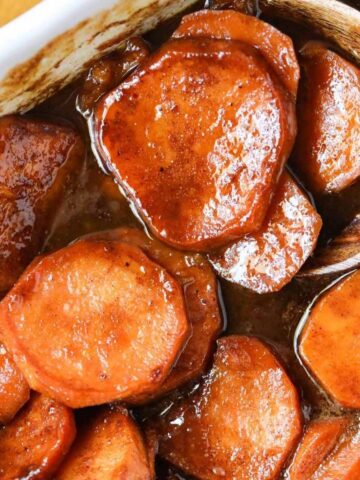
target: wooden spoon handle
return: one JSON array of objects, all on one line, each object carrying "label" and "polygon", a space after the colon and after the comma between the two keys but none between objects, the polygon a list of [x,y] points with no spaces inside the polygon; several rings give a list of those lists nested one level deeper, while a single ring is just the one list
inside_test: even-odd
[{"label": "wooden spoon handle", "polygon": [[357,10],[336,0],[257,0],[258,6],[262,12],[272,14],[286,19],[289,18],[299,23],[306,24],[317,31],[325,38],[336,44],[360,65],[360,12]]}]

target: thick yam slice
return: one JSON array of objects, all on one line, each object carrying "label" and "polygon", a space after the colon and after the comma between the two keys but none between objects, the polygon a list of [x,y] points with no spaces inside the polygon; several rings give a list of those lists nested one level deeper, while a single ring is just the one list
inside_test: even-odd
[{"label": "thick yam slice", "polygon": [[358,426],[356,431],[350,432],[343,436],[339,443],[332,453],[328,456],[313,476],[313,480],[358,480],[360,477],[360,431]]},{"label": "thick yam slice", "polygon": [[180,25],[173,35],[176,38],[181,38],[188,37],[192,38],[199,37],[204,37],[223,40],[233,40],[240,41],[258,49],[267,61],[272,67],[284,85],[291,94],[296,97],[300,73],[299,67],[293,44],[291,38],[281,32],[269,24],[255,17],[230,10],[221,11],[207,10],[202,10],[183,17],[182,21]]},{"label": "thick yam slice", "polygon": [[163,416],[153,421],[150,428],[155,428],[159,436],[159,452],[162,457],[187,473],[203,480],[211,480],[221,478],[243,480],[269,480],[277,478],[287,457],[292,450],[301,432],[301,414],[297,392],[284,370],[270,351],[262,342],[254,338],[239,336],[230,336],[219,340],[213,368],[205,378],[198,391],[176,404]]},{"label": "thick yam slice", "polygon": [[123,399],[130,396],[155,393],[164,380],[183,347],[188,334],[188,325],[181,286],[164,269],[153,262],[137,247],[117,241],[89,241],[83,240],[41,259],[27,270],[3,301],[0,308],[1,326],[4,336],[4,341],[13,354],[15,360],[33,389],[48,394],[70,407],[81,407]]},{"label": "thick yam slice", "polygon": [[343,417],[314,420],[310,423],[296,452],[289,468],[287,476],[288,480],[299,480],[312,479],[315,472],[329,453],[334,449],[340,437],[345,431],[349,423],[348,419]]},{"label": "thick yam slice", "polygon": [[308,199],[289,174],[283,173],[275,195],[264,223],[258,232],[247,235],[230,245],[210,255],[210,259],[215,269],[220,276],[232,282],[237,283],[258,293],[265,293],[277,291],[290,281],[313,251],[315,247],[322,224],[321,218]]},{"label": "thick yam slice", "polygon": [[10,424],[0,429],[0,476],[1,480],[30,479],[46,480],[51,478],[69,449],[75,437],[75,424],[72,411],[66,407],[43,395],[33,394],[31,399]]},{"label": "thick yam slice", "polygon": [[294,133],[294,115],[284,90],[268,65],[254,49],[238,42],[198,39],[182,39],[168,42],[139,69],[101,102],[95,116],[94,135],[99,152],[154,234],[169,244],[182,249],[205,250],[228,241],[241,234],[257,230],[262,224],[283,165],[288,155],[289,139]]},{"label": "thick yam slice", "polygon": [[298,109],[299,127],[299,133],[296,144],[294,159],[294,164],[310,189],[316,194],[338,192],[353,183],[360,176],[360,70],[340,56],[315,42],[311,42],[305,46],[301,53],[301,61],[303,69]]},{"label": "thick yam slice", "polygon": [[40,121],[31,120],[20,117],[12,116],[0,118],[0,293],[11,287],[42,246],[45,234],[54,211],[54,207],[63,193],[65,179],[82,157],[84,152],[83,144],[79,135],[71,128]]},{"label": "thick yam slice", "polygon": [[99,412],[81,429],[71,450],[53,480],[151,480],[153,468],[150,464],[154,464],[154,457],[149,458],[143,438],[135,423],[123,407],[106,408]]},{"label": "thick yam slice", "polygon": [[12,419],[29,398],[30,392],[29,387],[22,374],[7,351],[4,346],[0,342],[0,425],[7,423]]},{"label": "thick yam slice", "polygon": [[[188,317],[191,329],[191,335],[185,347],[170,374],[155,395],[160,396],[200,376],[206,367],[216,339],[222,328],[223,324],[218,299],[218,286],[216,278],[210,266],[205,258],[199,254],[184,253],[173,249],[154,239],[149,238],[144,232],[136,228],[122,228],[105,232],[101,232],[94,237],[110,238],[117,239],[138,246],[154,261],[163,267],[182,285]],[[148,396],[144,398],[133,398],[131,402],[136,403],[150,400]]]},{"label": "thick yam slice", "polygon": [[311,310],[300,338],[299,351],[302,358],[309,369],[322,385],[327,392],[343,407],[360,408],[360,324],[359,320],[360,298],[359,292],[360,284],[360,270],[340,282],[320,297]]}]

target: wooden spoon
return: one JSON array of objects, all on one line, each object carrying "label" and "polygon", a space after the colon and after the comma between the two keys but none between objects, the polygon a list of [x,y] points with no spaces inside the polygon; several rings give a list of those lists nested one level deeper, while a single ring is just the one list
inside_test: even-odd
[{"label": "wooden spoon", "polygon": [[278,17],[292,20],[298,23],[304,24],[310,27],[326,39],[336,44],[360,65],[360,12],[354,8],[335,0],[258,0],[257,5],[261,12]]}]

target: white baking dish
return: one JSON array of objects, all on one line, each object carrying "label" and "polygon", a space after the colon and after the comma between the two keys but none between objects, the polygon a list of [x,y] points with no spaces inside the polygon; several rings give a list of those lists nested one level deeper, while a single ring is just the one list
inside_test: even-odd
[{"label": "white baking dish", "polygon": [[154,27],[160,22],[190,6],[196,0],[44,0],[30,10],[0,29],[0,115],[31,108],[34,104],[46,98],[57,89],[70,82],[93,60],[119,45],[124,38],[134,33],[142,33]]}]

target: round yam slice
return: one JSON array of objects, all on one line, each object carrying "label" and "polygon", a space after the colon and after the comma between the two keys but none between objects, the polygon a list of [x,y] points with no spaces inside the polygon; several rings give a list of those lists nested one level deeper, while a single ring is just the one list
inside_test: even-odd
[{"label": "round yam slice", "polygon": [[204,37],[223,40],[231,40],[240,41],[256,48],[264,57],[272,67],[279,78],[287,89],[295,98],[297,93],[300,71],[292,39],[269,24],[253,16],[247,15],[231,10],[220,11],[210,10],[202,10],[183,17],[180,25],[173,35],[176,38],[189,38]]},{"label": "round yam slice", "polygon": [[300,338],[299,353],[309,369],[328,393],[343,407],[360,408],[360,324],[359,320],[360,302],[360,271],[357,271],[341,281],[321,296],[316,302],[310,312]]},{"label": "round yam slice", "polygon": [[205,480],[211,480],[221,478],[243,480],[253,479],[262,480],[277,479],[285,460],[294,447],[301,433],[301,412],[297,392],[284,370],[267,346],[255,338],[240,336],[232,336],[219,339],[213,367],[205,378],[199,389],[173,406],[166,414],[151,422],[149,428],[155,428],[159,436],[159,455],[191,476]]},{"label": "round yam slice", "polygon": [[360,177],[360,69],[317,42],[310,42],[301,50],[301,63],[303,70],[298,106],[299,131],[294,152],[293,161],[295,167],[311,191],[318,194],[338,192],[347,187]]},{"label": "round yam slice", "polygon": [[286,477],[289,480],[298,480],[313,479],[313,475],[326,457],[335,447],[339,439],[346,429],[349,424],[349,420],[345,417],[334,417],[323,419],[313,420],[307,428],[301,442],[296,451]]},{"label": "round yam slice", "polygon": [[106,407],[92,417],[79,431],[76,440],[64,462],[55,476],[54,480],[115,480],[119,479],[130,480],[152,480],[154,456],[150,459],[142,435],[129,413],[123,407]]},{"label": "round yam slice", "polygon": [[167,376],[183,347],[188,335],[188,323],[181,286],[170,276],[166,270],[153,262],[137,247],[117,241],[91,241],[83,240],[40,259],[29,268],[3,301],[0,307],[1,325],[5,343],[13,353],[15,360],[33,389],[50,395],[67,405],[75,408],[125,399],[130,396],[155,393]]},{"label": "round yam slice", "polygon": [[31,399],[10,424],[0,429],[0,479],[5,480],[24,479],[39,480],[52,479],[54,473],[68,451],[75,437],[76,430],[72,410],[43,395],[33,394]]},{"label": "round yam slice", "polygon": [[258,232],[244,236],[237,241],[208,256],[212,264],[219,275],[227,280],[241,285],[258,293],[267,293],[279,290],[292,279],[315,248],[322,224],[322,220],[306,196],[288,173],[284,172],[281,178],[271,205],[264,223]]},{"label": "round yam slice", "polygon": [[7,423],[12,419],[29,398],[30,390],[28,385],[24,377],[11,357],[1,342],[0,343],[0,425]]},{"label": "round yam slice", "polygon": [[[218,300],[218,284],[215,276],[207,260],[201,254],[186,253],[173,249],[148,236],[142,231],[136,228],[128,228],[124,227],[106,232],[101,232],[94,237],[117,239],[139,247],[154,261],[164,268],[179,282],[183,289],[185,302],[191,333],[185,347],[169,375],[156,393],[156,397],[161,396],[178,387],[199,377],[205,370],[216,339],[222,329],[223,323]],[[132,403],[141,403],[155,397],[146,395],[145,397],[131,398]],[[90,235],[89,239],[94,236]]]},{"label": "round yam slice", "polygon": [[238,42],[202,39],[181,39],[167,42],[121,85],[102,100],[96,112],[94,123],[94,137],[98,151],[153,233],[167,243],[180,249],[202,251],[225,243],[245,233],[256,231],[262,224],[295,132],[295,120],[292,102],[288,102],[288,95],[267,63],[253,48]]}]

